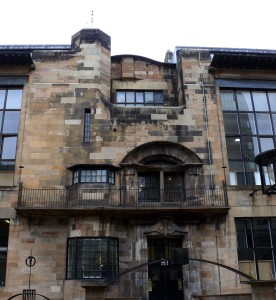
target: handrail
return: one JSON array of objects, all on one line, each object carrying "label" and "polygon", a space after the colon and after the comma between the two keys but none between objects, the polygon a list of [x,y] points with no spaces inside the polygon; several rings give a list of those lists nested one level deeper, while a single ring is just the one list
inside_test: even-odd
[{"label": "handrail", "polygon": [[19,190],[18,201],[18,207],[31,208],[58,208],[95,207],[118,207],[122,208],[133,207],[137,208],[158,207],[170,207],[174,208],[185,207],[224,207],[228,206],[224,186],[216,188],[175,189],[143,188],[137,189],[117,188],[87,188],[41,189],[29,189],[22,186]]}]

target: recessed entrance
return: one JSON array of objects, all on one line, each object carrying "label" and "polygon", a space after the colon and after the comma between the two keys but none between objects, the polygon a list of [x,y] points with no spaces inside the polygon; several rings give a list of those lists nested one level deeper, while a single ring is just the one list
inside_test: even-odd
[{"label": "recessed entrance", "polygon": [[[183,300],[182,271],[181,266],[178,266],[167,264],[166,261],[158,264],[149,265],[148,269],[149,289],[149,300]],[[182,238],[148,238],[148,254],[149,262],[160,259],[165,258],[170,258],[172,255],[172,248],[182,248]]]}]

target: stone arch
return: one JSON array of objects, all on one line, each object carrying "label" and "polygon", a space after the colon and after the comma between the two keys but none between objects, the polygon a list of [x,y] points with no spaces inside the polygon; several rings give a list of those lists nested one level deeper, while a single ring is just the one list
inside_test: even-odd
[{"label": "stone arch", "polygon": [[177,165],[186,165],[193,164],[202,165],[202,161],[194,152],[187,148],[179,144],[171,142],[161,141],[157,141],[155,142],[151,142],[143,144],[135,148],[128,153],[122,160],[121,164],[133,164],[137,163],[146,164],[151,161],[158,160],[163,160],[171,163]]}]

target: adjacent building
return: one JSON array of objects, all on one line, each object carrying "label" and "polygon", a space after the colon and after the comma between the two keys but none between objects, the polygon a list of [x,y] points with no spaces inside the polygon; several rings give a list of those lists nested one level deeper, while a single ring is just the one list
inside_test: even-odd
[{"label": "adjacent building", "polygon": [[[183,300],[188,299],[253,299],[261,291],[272,294],[275,280],[276,230],[276,210],[274,156],[276,129],[276,51],[264,50],[176,47],[174,53],[167,51],[164,63],[136,55],[111,55],[111,38],[99,29],[84,29],[72,36],[72,45],[48,45],[0,46],[0,300],[37,293],[36,299],[66,300],[115,299]],[[254,159],[257,155],[266,151],[270,153],[268,160]],[[186,251],[191,259],[187,263]],[[262,189],[261,178],[265,181]],[[264,281],[269,290],[262,285]]]}]

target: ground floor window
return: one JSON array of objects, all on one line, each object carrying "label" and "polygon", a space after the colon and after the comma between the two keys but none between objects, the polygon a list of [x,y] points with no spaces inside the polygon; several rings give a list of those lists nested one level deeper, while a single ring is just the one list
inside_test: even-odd
[{"label": "ground floor window", "polygon": [[110,237],[77,237],[73,238],[69,238],[67,245],[67,279],[84,279],[107,278],[111,278],[117,275],[119,267],[118,266],[118,239]]},{"label": "ground floor window", "polygon": [[237,240],[238,246],[238,255],[239,267],[241,271],[259,280],[271,280],[275,279],[275,270],[276,240],[276,218],[245,218],[243,219],[236,219]]},{"label": "ground floor window", "polygon": [[8,244],[9,226],[9,220],[4,220],[0,219],[0,286],[4,286],[5,284],[6,273],[7,253]]}]

